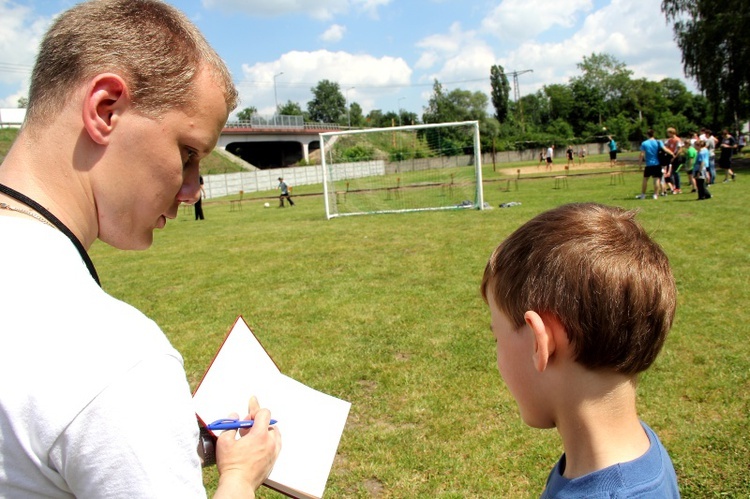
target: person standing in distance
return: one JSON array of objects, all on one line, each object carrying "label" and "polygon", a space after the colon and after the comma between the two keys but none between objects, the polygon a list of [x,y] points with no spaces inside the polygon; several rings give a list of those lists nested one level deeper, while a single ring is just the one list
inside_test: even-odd
[{"label": "person standing in distance", "polygon": [[278,180],[279,181],[278,188],[280,189],[281,193],[279,197],[280,203],[279,207],[284,207],[284,199],[286,199],[291,207],[295,205],[291,198],[288,185],[285,183],[282,177],[279,177]]},{"label": "person standing in distance", "polygon": [[[99,0],[80,3],[57,17],[43,38],[31,79],[28,110],[22,129],[0,168],[0,271],[3,283],[0,287],[0,342],[0,407],[0,495],[6,498],[49,497],[206,497],[198,451],[199,430],[181,357],[157,325],[138,310],[104,292],[87,251],[96,239],[122,250],[146,249],[152,244],[154,232],[176,217],[180,203],[194,204],[200,195],[199,162],[213,150],[229,113],[237,104],[237,94],[226,66],[196,28],[180,11],[158,0]],[[256,421],[250,431],[226,431],[217,439],[218,497],[252,497],[273,466],[281,446],[279,430],[269,426],[270,412],[250,397],[247,418]]]},{"label": "person standing in distance", "polygon": [[725,176],[724,183],[729,182],[730,177],[733,182],[735,179],[735,174],[732,169],[732,157],[737,147],[737,143],[734,137],[730,133],[728,129],[724,129],[722,132],[722,139],[720,145],[720,167],[725,170]]},{"label": "person standing in distance", "polygon": [[610,167],[614,167],[617,162],[617,144],[612,135],[607,136],[609,140],[608,144],[609,148]]},{"label": "person standing in distance", "polygon": [[645,167],[643,177],[641,194],[636,197],[639,199],[645,199],[645,194],[647,187],[649,178],[653,178],[654,186],[654,190],[653,199],[658,199],[661,188],[662,177],[663,175],[657,152],[661,149],[667,152],[674,157],[674,153],[663,145],[664,144],[654,138],[655,132],[651,128],[647,132],[648,139],[641,143],[640,151],[639,164],[643,164],[645,159]]},{"label": "person standing in distance", "polygon": [[195,213],[195,220],[204,220],[204,215],[202,207],[202,200],[205,196],[204,181],[202,176],[199,176],[200,192],[197,200],[194,205]]}]

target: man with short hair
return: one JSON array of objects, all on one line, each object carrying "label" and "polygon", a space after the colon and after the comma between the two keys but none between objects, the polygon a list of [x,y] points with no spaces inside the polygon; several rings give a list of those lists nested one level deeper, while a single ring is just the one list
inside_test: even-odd
[{"label": "man with short hair", "polygon": [[720,167],[725,170],[725,176],[724,183],[729,182],[730,175],[733,182],[735,179],[735,174],[732,169],[732,157],[737,147],[737,143],[734,137],[730,133],[728,129],[724,129],[722,132],[722,139],[720,145],[720,160],[719,158]]},{"label": "man with short hair", "polygon": [[706,137],[704,141],[707,152],[709,157],[708,162],[708,168],[707,172],[708,180],[708,184],[715,185],[716,172],[715,161],[715,157],[716,139],[713,135],[711,129],[705,129],[705,135]]},{"label": "man with short hair", "polygon": [[661,187],[662,178],[663,174],[658,155],[658,150],[663,150],[674,157],[674,153],[664,146],[664,144],[654,138],[655,134],[654,130],[650,129],[647,132],[648,139],[641,143],[640,149],[639,164],[643,164],[645,159],[645,167],[643,177],[641,194],[637,196],[637,199],[645,199],[645,194],[647,187],[649,178],[653,178],[654,186],[654,190],[653,199],[658,199]]},{"label": "man with short hair", "polygon": [[290,206],[294,206],[294,202],[291,198],[288,185],[284,181],[283,177],[279,177],[278,180],[279,181],[278,188],[280,189],[281,193],[279,197],[280,203],[279,207],[284,207],[284,200],[286,199]]},{"label": "man with short hair", "polygon": [[[43,40],[32,76],[26,121],[0,169],[0,313],[3,323],[0,334],[0,424],[0,495],[6,498],[47,497],[205,497],[200,459],[197,453],[199,430],[181,357],[156,324],[139,311],[104,292],[87,251],[97,238],[119,249],[146,249],[152,244],[154,231],[176,217],[180,203],[194,204],[200,194],[199,161],[213,150],[230,111],[236,106],[237,94],[226,66],[184,14],[157,0],[98,0],[79,4],[57,17]],[[219,479],[216,497],[251,497],[270,471],[281,447],[279,432],[269,425],[271,414],[251,398],[246,419],[255,419],[253,429],[223,432],[215,444]]]}]

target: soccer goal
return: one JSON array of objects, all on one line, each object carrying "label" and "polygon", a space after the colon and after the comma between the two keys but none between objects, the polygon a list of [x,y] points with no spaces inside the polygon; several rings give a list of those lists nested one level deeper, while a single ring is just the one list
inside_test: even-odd
[{"label": "soccer goal", "polygon": [[483,209],[480,143],[478,121],[419,125],[320,133],[320,140],[326,213],[327,219],[350,215],[455,209]]}]

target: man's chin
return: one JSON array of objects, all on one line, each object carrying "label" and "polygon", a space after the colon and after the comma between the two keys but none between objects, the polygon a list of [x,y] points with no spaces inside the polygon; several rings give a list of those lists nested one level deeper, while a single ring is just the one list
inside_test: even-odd
[{"label": "man's chin", "polygon": [[139,234],[138,236],[132,235],[128,237],[124,235],[120,235],[120,237],[111,238],[100,236],[100,240],[109,245],[119,250],[138,251],[149,249],[153,243],[153,231],[148,231],[145,233]]}]

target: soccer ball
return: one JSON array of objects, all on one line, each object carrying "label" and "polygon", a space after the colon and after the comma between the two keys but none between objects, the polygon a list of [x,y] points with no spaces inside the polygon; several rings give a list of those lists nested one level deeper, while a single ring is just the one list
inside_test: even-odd
[{"label": "soccer ball", "polygon": [[270,207],[270,203],[266,202],[264,205],[265,208],[269,208]]}]

